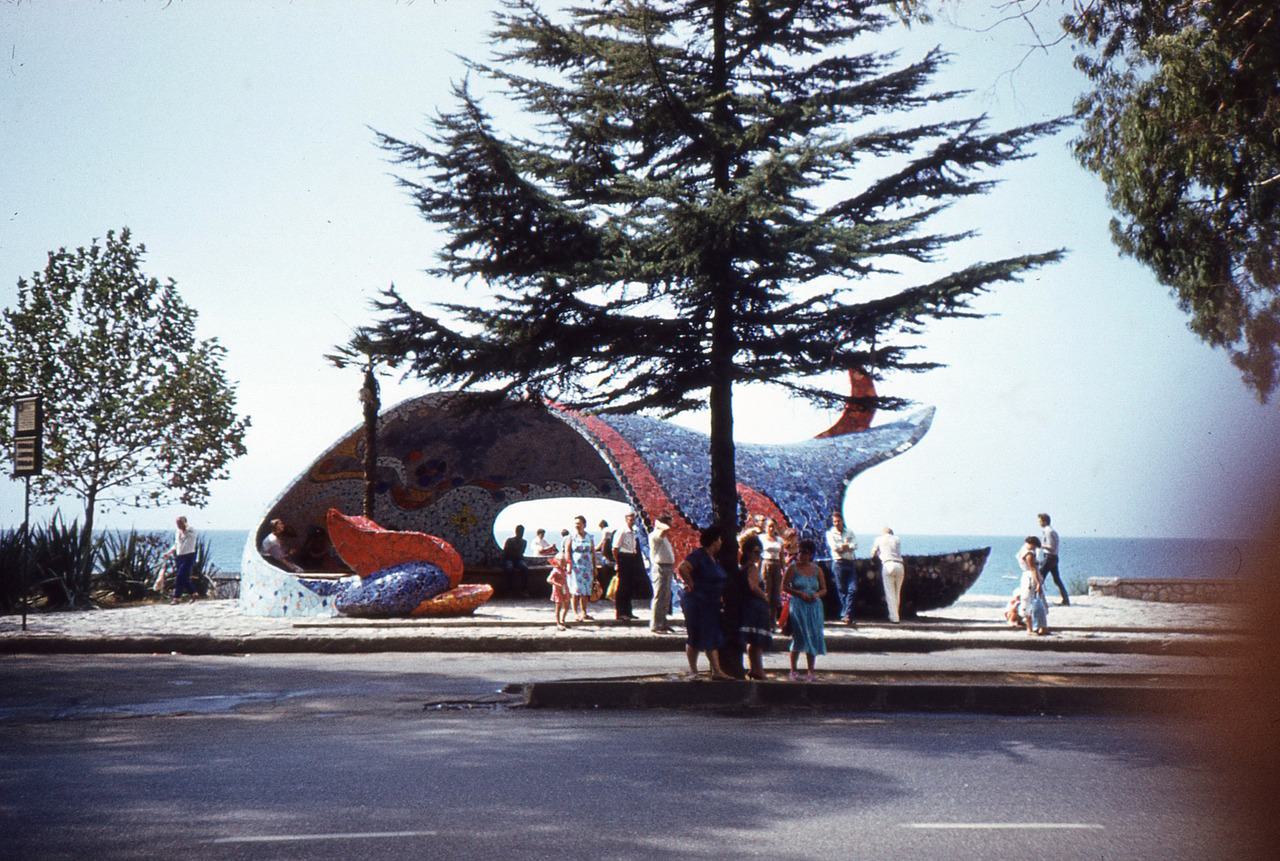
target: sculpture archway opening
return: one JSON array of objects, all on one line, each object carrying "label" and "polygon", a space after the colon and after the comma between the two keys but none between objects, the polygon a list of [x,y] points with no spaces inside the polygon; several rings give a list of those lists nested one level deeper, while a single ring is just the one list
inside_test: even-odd
[{"label": "sculpture archway opening", "polygon": [[524,525],[524,537],[529,543],[528,555],[534,555],[532,546],[537,528],[544,528],[547,542],[559,545],[562,530],[571,529],[574,518],[580,515],[586,518],[588,532],[598,533],[597,525],[602,520],[608,521],[612,530],[623,525],[626,513],[632,510],[629,504],[613,500],[583,497],[557,497],[516,502],[499,512],[494,520],[493,532],[496,545],[499,549],[512,536],[517,525]]}]

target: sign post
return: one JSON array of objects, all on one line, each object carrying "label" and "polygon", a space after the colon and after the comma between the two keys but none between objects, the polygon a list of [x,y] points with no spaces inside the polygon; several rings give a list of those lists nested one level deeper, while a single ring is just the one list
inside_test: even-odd
[{"label": "sign post", "polygon": [[21,567],[20,586],[22,601],[22,630],[27,631],[27,616],[30,557],[29,515],[30,501],[30,481],[32,476],[40,475],[43,467],[43,419],[42,394],[28,394],[15,397],[14,405],[14,433],[13,446],[14,477],[24,478],[25,484],[23,533],[23,562]]}]

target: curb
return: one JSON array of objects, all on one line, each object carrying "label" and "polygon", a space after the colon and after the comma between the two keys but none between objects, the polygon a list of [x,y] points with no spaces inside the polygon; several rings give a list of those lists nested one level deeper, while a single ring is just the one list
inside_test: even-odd
[{"label": "curb", "polygon": [[651,679],[546,681],[520,686],[526,707],[556,710],[585,709],[821,710],[864,712],[934,712],[1006,715],[1162,715],[1202,713],[1227,685],[1226,679],[1202,678],[1199,685],[1184,676],[1090,676],[1050,682],[1038,674],[1006,674],[1000,679],[977,680],[954,674],[910,681],[863,679],[806,683],[782,681],[728,681]]},{"label": "curb", "polygon": [[[343,654],[389,652],[485,653],[550,652],[684,652],[684,638],[590,633],[551,635],[535,630],[527,634],[467,637],[441,633],[390,633],[372,637],[328,632],[322,635],[262,634],[239,636],[216,636],[192,634],[81,637],[41,634],[0,637],[0,654],[145,654],[171,652],[194,655],[213,655],[259,653],[321,653]],[[835,653],[926,653],[968,649],[1201,657],[1233,651],[1245,644],[1244,637],[1200,635],[1098,637],[1100,636],[1000,637],[897,636],[889,638],[851,636],[827,638],[827,651]],[[770,653],[785,654],[785,641],[779,639]]]}]

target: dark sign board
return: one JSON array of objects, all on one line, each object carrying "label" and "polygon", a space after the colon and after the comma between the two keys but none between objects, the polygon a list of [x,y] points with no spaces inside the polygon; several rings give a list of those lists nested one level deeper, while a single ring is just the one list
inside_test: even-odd
[{"label": "dark sign board", "polygon": [[14,409],[14,477],[20,477],[38,475],[42,472],[43,461],[42,452],[42,399],[40,395],[23,395],[15,398]]}]

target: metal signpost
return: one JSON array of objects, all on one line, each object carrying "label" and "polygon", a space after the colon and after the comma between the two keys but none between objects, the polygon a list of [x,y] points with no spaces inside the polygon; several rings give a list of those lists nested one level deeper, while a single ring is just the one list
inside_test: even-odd
[{"label": "metal signpost", "polygon": [[23,562],[21,567],[20,588],[22,599],[22,630],[27,631],[27,615],[30,543],[29,529],[30,477],[41,474],[43,465],[42,434],[43,416],[42,395],[38,394],[16,396],[14,404],[14,433],[13,446],[14,478],[25,478],[25,488],[23,535]]}]

